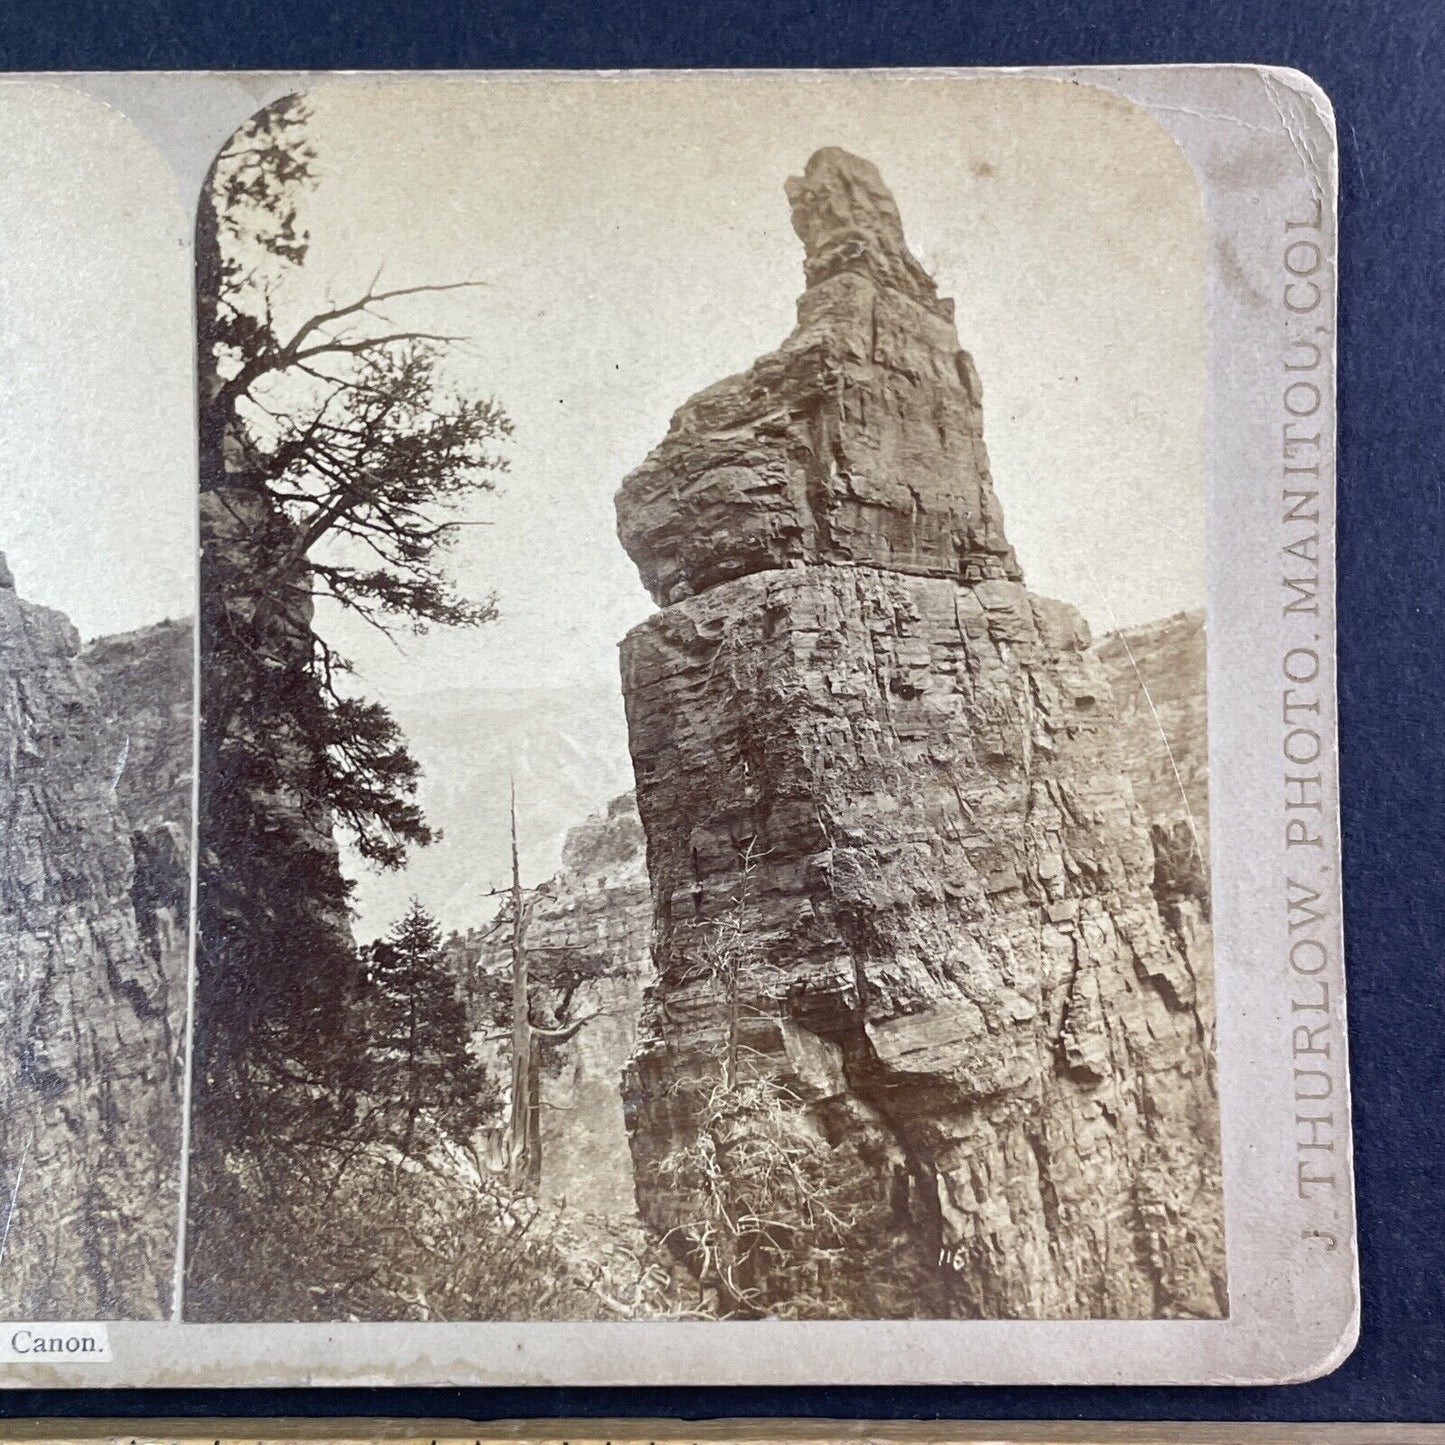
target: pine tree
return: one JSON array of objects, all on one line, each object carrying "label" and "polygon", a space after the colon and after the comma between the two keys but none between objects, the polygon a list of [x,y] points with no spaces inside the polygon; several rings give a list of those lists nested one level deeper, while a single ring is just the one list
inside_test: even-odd
[{"label": "pine tree", "polygon": [[388,937],[371,945],[364,953],[365,1048],[362,1074],[366,1091],[384,1110],[391,1142],[406,1159],[423,1157],[436,1132],[463,1142],[492,1116],[498,1104],[496,1088],[479,1062],[468,1051],[469,1032],[465,1008],[454,976],[447,965],[440,928],[420,902],[414,898],[406,914],[396,923]]},{"label": "pine tree", "polygon": [[[387,635],[484,624],[495,616],[495,597],[463,597],[449,575],[449,551],[505,471],[510,423],[499,402],[453,389],[447,354],[459,338],[407,322],[414,301],[476,284],[381,286],[379,274],[363,293],[316,311],[298,303],[309,252],[305,202],[318,181],[308,102],[291,95],[262,110],[235,133],[217,156],[201,198],[196,233],[200,478],[202,707],[196,1042],[203,1148],[251,1148],[257,1137],[279,1135],[325,1149],[351,1121],[354,1049],[348,1018],[356,961],[347,917],[352,884],[338,868],[333,838],[343,834],[372,865],[393,869],[434,836],[416,800],[420,769],[387,706],[362,695],[348,659],[327,635],[329,620],[346,613]],[[219,1151],[197,1174],[225,1168]]]}]

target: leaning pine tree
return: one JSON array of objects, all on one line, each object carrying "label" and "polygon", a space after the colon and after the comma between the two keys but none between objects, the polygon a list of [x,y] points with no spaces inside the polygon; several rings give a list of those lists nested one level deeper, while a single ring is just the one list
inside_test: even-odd
[{"label": "leaning pine tree", "polygon": [[258,113],[220,151],[203,192],[196,235],[201,515],[201,706],[195,1115],[191,1200],[191,1274],[202,1296],[237,1255],[237,1217],[267,1218],[266,1190],[335,1173],[353,1153],[366,1082],[360,1075],[355,998],[361,981],[336,843],[342,833],[371,864],[392,869],[432,836],[415,798],[419,769],[389,711],[354,688],[349,661],[325,635],[324,620],[344,611],[386,634],[485,623],[495,615],[494,599],[470,600],[456,593],[444,564],[469,502],[495,489],[511,424],[495,400],[458,394],[444,380],[451,336],[398,320],[417,299],[455,286],[378,287],[319,311],[295,304],[310,248],[300,209],[317,176],[306,101],[291,96]]}]

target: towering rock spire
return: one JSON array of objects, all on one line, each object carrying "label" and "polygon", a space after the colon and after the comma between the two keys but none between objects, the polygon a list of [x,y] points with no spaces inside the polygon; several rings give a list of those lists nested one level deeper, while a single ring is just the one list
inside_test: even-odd
[{"label": "towering rock spire", "polygon": [[953,302],[938,297],[936,284],[917,261],[907,245],[897,204],[873,164],[836,147],[825,147],[811,157],[801,178],[789,178],[784,188],[791,207],[793,228],[806,249],[804,268],[807,286],[813,288],[843,273],[859,275],[918,304],[951,324],[954,320]]},{"label": "towering rock spire", "polygon": [[[778,350],[684,403],[659,447],[621,484],[618,533],[662,610],[630,633],[622,648],[623,687],[653,894],[657,975],[625,1088],[641,1209],[655,1226],[698,1240],[697,1202],[677,1169],[717,1101],[727,1037],[740,1030],[743,1070],[782,1101],[758,1143],[794,1159],[829,1218],[849,1221],[836,1249],[742,1248],[734,1302],[778,1313],[1055,1317],[1215,1316],[1226,1310],[1209,932],[1197,899],[1156,899],[1152,837],[1119,763],[1110,687],[1075,609],[1029,594],[1006,538],[983,443],[979,380],[953,329],[952,309],[908,250],[896,206],[871,164],[829,148],[787,185],[808,279],[794,332]],[[735,1001],[719,983],[718,942],[741,914],[754,952]],[[751,1159],[738,1115],[708,1147]]]},{"label": "towering rock spire", "polygon": [[850,564],[974,581],[1020,577],[993,488],[983,437],[980,386],[971,358],[959,347],[950,301],[942,300],[904,242],[897,208],[872,165],[833,148],[816,153],[802,178],[788,182],[794,228],[805,243],[807,288],[798,303],[798,327],[778,351],[694,397],[676,413],[664,442],[624,482],[618,497],[619,534],[654,599],[665,606],[742,574],[797,565]]}]

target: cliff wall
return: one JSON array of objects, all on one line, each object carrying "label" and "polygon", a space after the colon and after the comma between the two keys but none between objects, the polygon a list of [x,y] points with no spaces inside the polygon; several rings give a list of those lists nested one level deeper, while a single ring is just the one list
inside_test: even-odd
[{"label": "cliff wall", "polygon": [[633,796],[616,798],[604,813],[571,830],[563,849],[563,866],[534,917],[532,941],[545,948],[576,950],[579,954],[606,961],[609,974],[583,986],[577,1015],[596,1014],[562,1050],[542,1076],[542,1192],[588,1211],[623,1217],[635,1217],[637,1208],[621,1091],[622,1074],[634,1049],[643,990],[651,977],[651,898],[645,862],[645,843]]},{"label": "cliff wall", "polygon": [[180,619],[93,641],[84,648],[81,659],[93,678],[105,723],[104,743],[116,760],[115,796],[129,826],[134,863],[132,902],[139,928],[151,953],[161,960],[163,972],[184,994],[189,942],[191,831],[194,739],[194,627],[191,619]]},{"label": "cliff wall", "polygon": [[[6,1207],[0,1274],[0,1313],[10,1318],[158,1318],[169,1312],[176,1236],[186,952],[184,918],[189,830],[190,725],[171,726],[190,702],[189,626],[173,623],[132,637],[97,668],[95,647],[83,659],[76,631],[60,613],[23,602],[0,561],[0,923],[0,1195]],[[129,761],[126,709],[143,695],[166,717],[154,730],[142,720],[130,745],[178,783],[172,796],[140,806],[148,781],[122,787]],[[186,638],[183,677],[161,659],[154,682],[131,688],[120,653],[174,652],[167,628]],[[174,856],[148,875],[134,841],[164,831]]]},{"label": "cliff wall", "polygon": [[[685,403],[661,443],[618,492],[619,534],[662,610],[630,633],[622,648],[623,685],[653,901],[657,982],[649,991],[625,1091],[643,1217],[711,1266],[696,1207],[676,1167],[726,1083],[725,1040],[737,1029],[744,1071],[786,1102],[764,1142],[811,1180],[812,1217],[868,1221],[801,1267],[777,1241],[750,1252],[733,1297],[752,1312],[1039,1317],[1216,1316],[1226,1311],[1209,930],[1198,903],[1175,892],[1160,905],[1153,836],[1123,763],[1111,681],[1075,609],[1028,593],[1006,538],[984,448],[980,383],[944,301],[907,249],[896,206],[871,164],[825,149],[786,187],[807,259],[797,329],[778,351]],[[740,915],[751,951],[736,999],[720,984],[719,943]]]},{"label": "cliff wall", "polygon": [[1114,698],[1122,761],[1150,827],[1156,851],[1157,892],[1175,891],[1193,898],[1207,914],[1209,903],[1208,865],[1210,841],[1209,819],[1205,616],[1201,609],[1110,633],[1097,643],[1096,653],[1109,678]]},{"label": "cliff wall", "polygon": [[[584,1212],[616,1218],[634,1218],[637,1210],[621,1089],[623,1073],[635,1045],[643,990],[651,975],[652,901],[645,864],[645,842],[632,795],[616,797],[606,810],[571,829],[564,844],[562,869],[538,890],[529,917],[525,940],[542,973],[545,960],[570,952],[597,974],[583,982],[569,1002],[570,1017],[589,1019],[571,1040],[544,1049],[541,1079],[541,1195]],[[454,940],[449,950],[478,1033],[491,1041],[482,1045],[498,1079],[507,1077],[506,1044],[496,1037],[505,1016],[494,1009],[510,975],[510,950],[507,933],[478,930]]]}]

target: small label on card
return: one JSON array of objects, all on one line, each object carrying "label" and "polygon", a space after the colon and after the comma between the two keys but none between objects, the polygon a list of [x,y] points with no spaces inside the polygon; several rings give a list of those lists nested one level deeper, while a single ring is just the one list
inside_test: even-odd
[{"label": "small label on card", "polygon": [[27,1362],[33,1360],[58,1363],[99,1363],[113,1360],[106,1324],[100,1323],[37,1322],[0,1324],[0,1362]]}]

